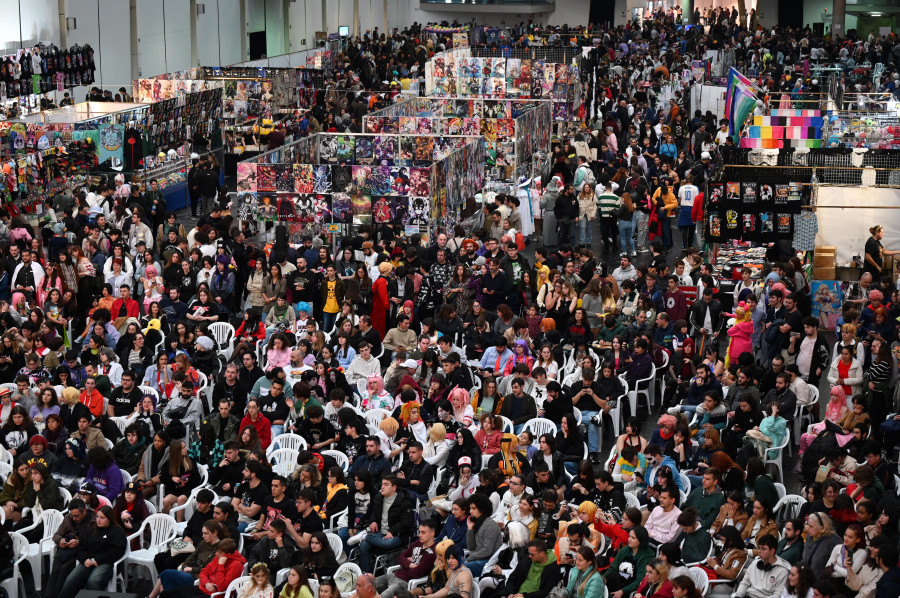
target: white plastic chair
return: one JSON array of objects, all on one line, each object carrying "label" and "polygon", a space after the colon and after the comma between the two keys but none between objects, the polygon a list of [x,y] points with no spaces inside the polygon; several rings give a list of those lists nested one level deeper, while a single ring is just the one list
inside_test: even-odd
[{"label": "white plastic chair", "polygon": [[235,344],[235,329],[230,323],[224,322],[214,322],[209,327],[209,332],[219,346],[220,354],[224,356],[227,362],[233,353]]},{"label": "white plastic chair", "polygon": [[63,520],[64,516],[60,511],[53,509],[48,509],[43,511],[38,519],[31,525],[17,531],[23,535],[34,530],[43,524],[42,538],[36,543],[31,543],[27,545],[26,557],[30,565],[36,590],[40,591],[44,556],[50,557],[50,565],[52,569],[52,561],[55,550],[53,542],[53,537]]},{"label": "white plastic chair", "polygon": [[639,403],[639,396],[642,395],[646,396],[647,402],[648,413],[652,412],[655,392],[655,383],[656,367],[653,365],[649,376],[645,378],[636,380],[635,388],[629,391],[628,396],[632,414],[636,416]]},{"label": "white plastic chair", "polygon": [[159,392],[155,389],[150,386],[146,385],[141,385],[138,387],[144,395],[152,395],[156,400],[157,406],[159,403]]},{"label": "white plastic chair", "polygon": [[581,410],[575,407],[573,407],[573,414],[575,418],[577,423],[580,425],[582,422],[582,414]]},{"label": "white plastic chair", "polygon": [[514,424],[510,419],[505,416],[500,415],[503,425],[502,429],[503,433],[514,433]]},{"label": "white plastic chair", "polygon": [[121,470],[120,470],[122,478],[123,483],[123,487],[128,485],[132,480],[133,479],[132,475],[127,472],[127,471],[123,469]]},{"label": "white plastic chair", "polygon": [[787,519],[798,517],[802,507],[808,502],[805,498],[799,495],[786,495],[778,500],[772,511],[776,520],[782,525]]},{"label": "white plastic chair", "polygon": [[251,580],[253,578],[248,575],[244,575],[233,580],[228,586],[224,592],[218,592],[211,594],[210,598],[231,598],[231,596],[236,596],[240,589],[246,582]]},{"label": "white plastic chair", "polygon": [[783,483],[783,465],[784,449],[790,444],[790,430],[786,430],[784,439],[780,445],[769,448],[766,452],[766,457],[763,464],[767,467],[771,465],[777,468],[778,472],[778,481]]},{"label": "white plastic chair", "polygon": [[[424,577],[412,579],[408,581],[408,589],[411,590],[422,583],[424,583],[428,580],[428,576]],[[393,565],[386,569],[387,573],[392,573],[399,570],[402,567],[399,565]],[[477,580],[473,580],[472,586],[474,591],[478,585]]]},{"label": "white plastic chair", "polygon": [[64,504],[67,507],[72,498],[71,492],[67,488],[60,487],[59,490],[61,496]]},{"label": "white plastic chair", "polygon": [[[338,567],[333,577],[336,580],[343,575],[350,575],[351,586],[355,586],[356,580],[363,574],[360,568],[356,563],[350,562],[345,562]],[[342,598],[349,598],[352,592],[341,592]]]},{"label": "white plastic chair", "polygon": [[557,427],[555,423],[548,419],[544,418],[534,418],[527,421],[524,425],[523,430],[529,430],[532,434],[534,439],[533,444],[537,447],[539,444],[539,437],[543,434],[549,434],[555,438],[557,431]]},{"label": "white plastic chair", "polygon": [[371,409],[364,412],[364,417],[367,424],[379,429],[379,425],[381,421],[391,416],[391,413],[384,409],[376,408],[375,409]]},{"label": "white plastic chair", "polygon": [[615,438],[618,438],[620,431],[624,424],[624,420],[622,408],[623,402],[629,398],[629,386],[627,381],[622,375],[619,378],[623,385],[624,393],[616,398],[616,407],[610,409],[608,413],[611,419]]},{"label": "white plastic chair", "polygon": [[682,472],[679,472],[679,476],[681,479],[685,494],[690,494],[692,489],[692,485],[690,480],[686,474]]},{"label": "white plastic chair", "polygon": [[12,464],[8,464],[4,462],[0,462],[0,479],[5,481],[11,474],[13,470]]},{"label": "white plastic chair", "polygon": [[[0,581],[0,587],[5,591],[7,596],[24,596],[24,585],[20,571],[20,565],[28,556],[29,541],[20,533],[16,532],[8,532],[13,542],[13,555],[18,555],[13,564],[12,575],[8,578]],[[22,593],[19,592],[20,581],[22,584]]]},{"label": "white plastic chair", "polygon": [[343,470],[345,474],[348,472],[350,464],[349,459],[344,453],[334,450],[323,450],[320,454],[330,456],[335,459],[338,464]]},{"label": "white plastic chair", "polygon": [[331,548],[335,556],[336,560],[340,561],[340,558],[343,553],[343,543],[339,536],[333,533],[327,532],[326,537]]},{"label": "white plastic chair", "polygon": [[[267,449],[267,458],[271,456],[272,453],[279,449],[291,449],[296,451],[305,450],[308,448],[306,440],[300,435],[293,433],[284,433],[276,436]],[[278,449],[273,448],[277,445]]]},{"label": "white plastic chair", "polygon": [[[752,559],[748,557],[744,561],[736,577],[732,580],[722,578],[718,579],[708,579],[707,582],[711,597],[712,595],[723,596],[729,596],[737,586],[744,571],[747,567]],[[723,586],[722,590],[717,590],[717,586],[723,584],[733,584],[730,586]]]},{"label": "white plastic chair", "polygon": [[778,496],[779,500],[786,496],[786,489],[783,483],[774,483]]},{"label": "white plastic chair", "polygon": [[[150,579],[155,580],[158,575],[154,561],[155,556],[166,549],[168,543],[177,537],[177,523],[173,517],[167,514],[158,513],[147,517],[136,532],[128,536],[129,545],[133,539],[138,539],[141,545],[147,547],[130,552],[125,561],[126,566],[131,565],[147,568],[150,573]],[[150,535],[149,540],[144,539],[145,531],[149,529]]]},{"label": "white plastic chair", "polygon": [[105,445],[108,451],[112,451],[114,447],[114,444],[111,439],[105,438]]},{"label": "white plastic chair", "polygon": [[811,425],[813,424],[812,408],[819,402],[819,389],[811,384],[807,384],[811,394],[812,399],[810,403],[806,405],[802,405],[798,404],[794,415],[793,428],[793,432],[796,443],[799,443],[800,435],[804,421]]},{"label": "white plastic chair", "polygon": [[273,473],[286,477],[293,473],[297,466],[297,459],[299,451],[287,448],[282,448],[272,452],[268,457],[273,466]]},{"label": "white plastic chair", "polygon": [[668,369],[670,361],[670,356],[668,353],[664,353],[664,360],[660,367],[655,368],[655,374],[661,374],[655,379],[654,397],[659,396],[662,402],[665,385],[665,373]]},{"label": "white plastic chair", "polygon": [[13,466],[14,458],[4,447],[0,446],[0,464],[7,464],[11,467]]},{"label": "white plastic chair", "polygon": [[107,585],[106,592],[116,592],[118,591],[123,593],[126,591],[125,566],[125,561],[131,555],[130,545],[130,541],[126,542],[125,552],[113,565],[112,577]]},{"label": "white plastic chair", "polygon": [[625,496],[626,508],[630,508],[632,507],[636,508],[640,510],[641,507],[639,499],[633,494],[630,492],[625,492],[624,495]]}]

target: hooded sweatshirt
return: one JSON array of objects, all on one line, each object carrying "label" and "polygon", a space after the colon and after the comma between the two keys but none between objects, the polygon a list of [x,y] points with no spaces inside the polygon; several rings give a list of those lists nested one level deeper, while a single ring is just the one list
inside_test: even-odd
[{"label": "hooded sweatshirt", "polygon": [[779,598],[786,584],[791,565],[779,556],[772,567],[758,566],[761,562],[758,558],[746,568],[746,573],[735,594],[749,598]]},{"label": "hooded sweatshirt", "polygon": [[238,552],[224,555],[225,559],[225,564],[220,564],[220,556],[214,556],[210,562],[201,572],[199,578],[199,588],[206,594],[212,594],[206,587],[207,582],[215,584],[220,591],[224,591],[232,581],[240,577],[246,560],[244,556]]}]

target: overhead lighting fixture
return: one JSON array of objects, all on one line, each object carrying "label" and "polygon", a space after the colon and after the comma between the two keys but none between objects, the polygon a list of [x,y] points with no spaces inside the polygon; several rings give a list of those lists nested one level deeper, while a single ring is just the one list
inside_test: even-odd
[{"label": "overhead lighting fixture", "polygon": [[869,16],[876,17],[881,17],[883,13],[879,12],[873,12],[869,14],[871,15]]}]

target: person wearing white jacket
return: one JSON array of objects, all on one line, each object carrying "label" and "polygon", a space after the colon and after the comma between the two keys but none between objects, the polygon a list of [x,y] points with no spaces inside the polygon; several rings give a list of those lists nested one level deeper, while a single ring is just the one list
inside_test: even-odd
[{"label": "person wearing white jacket", "polygon": [[[834,385],[840,384],[845,387],[845,391],[848,397],[856,396],[863,393],[864,374],[862,366],[859,360],[852,356],[851,349],[848,347],[843,349],[838,356],[831,364],[827,378],[829,384]],[[850,392],[846,392],[846,387],[850,387]],[[841,370],[845,370],[844,376],[841,375]]]},{"label": "person wearing white jacket", "polygon": [[520,558],[527,558],[527,548],[530,538],[530,532],[524,524],[515,521],[508,523],[507,532],[508,541],[503,544],[500,549],[493,553],[484,566],[482,576],[478,583],[482,594],[486,590],[495,589],[501,580],[508,579],[517,566]]},{"label": "person wearing white jacket", "polygon": [[743,579],[736,591],[732,594],[732,598],[779,598],[786,584],[791,567],[789,563],[780,557],[776,556],[777,538],[771,534],[767,534],[758,540],[758,556],[747,568]]}]

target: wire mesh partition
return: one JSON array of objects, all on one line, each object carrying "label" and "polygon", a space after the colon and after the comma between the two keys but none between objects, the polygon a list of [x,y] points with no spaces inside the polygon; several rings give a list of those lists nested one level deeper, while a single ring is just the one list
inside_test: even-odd
[{"label": "wire mesh partition", "polygon": [[868,166],[861,168],[853,166],[826,166],[774,165],[732,165],[723,168],[722,181],[728,180],[729,172],[740,172],[743,178],[754,178],[773,184],[786,184],[793,181],[801,181],[805,184],[812,184],[842,186],[873,186],[900,187],[900,171],[890,168],[879,168]]},{"label": "wire mesh partition", "polygon": [[500,57],[539,60],[554,63],[563,63],[570,64],[573,59],[580,60],[581,54],[581,48],[565,47],[540,47],[542,46],[524,48],[514,47],[475,46],[471,48],[473,56],[478,57],[496,58]]}]

